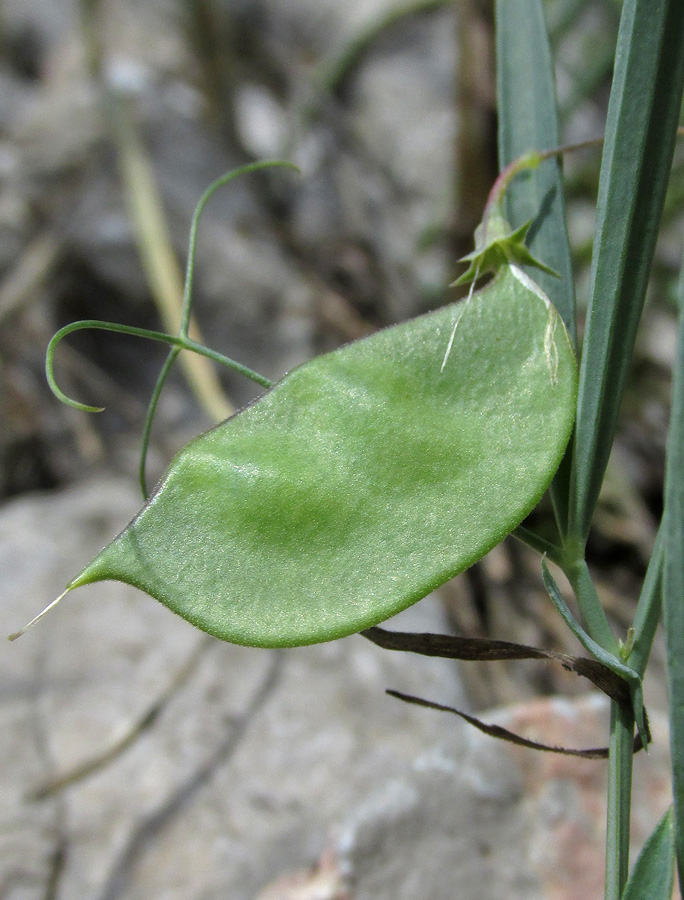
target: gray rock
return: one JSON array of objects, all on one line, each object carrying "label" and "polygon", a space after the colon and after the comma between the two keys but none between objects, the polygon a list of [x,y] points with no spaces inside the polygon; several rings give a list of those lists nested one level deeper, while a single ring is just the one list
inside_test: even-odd
[{"label": "gray rock", "polygon": [[[603,896],[606,780],[607,761],[545,754],[496,741],[466,728],[423,752],[398,778],[385,780],[373,793],[349,813],[326,860],[344,874],[353,900],[428,898],[432,900],[478,900],[491,897],[531,900],[600,900]],[[556,746],[593,747],[606,743],[609,703],[604,696],[592,695],[572,701],[546,699],[518,705],[485,717],[515,732]],[[671,801],[666,720],[658,713],[653,718],[654,744],[648,756],[640,754],[635,760],[632,826],[633,858]]]}]

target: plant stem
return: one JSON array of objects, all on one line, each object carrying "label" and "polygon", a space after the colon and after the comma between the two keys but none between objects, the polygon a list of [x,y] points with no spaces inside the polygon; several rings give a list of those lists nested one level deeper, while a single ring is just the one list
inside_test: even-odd
[{"label": "plant stem", "polygon": [[589,635],[604,649],[615,656],[619,656],[619,647],[597,594],[586,563],[583,558],[579,557],[574,561],[563,565],[564,571],[571,585],[584,619],[584,625]]},{"label": "plant stem", "polygon": [[516,539],[535,550],[539,553],[558,565],[562,565],[562,550],[558,545],[549,541],[520,524],[511,534]]},{"label": "plant stem", "polygon": [[613,701],[611,705],[611,716],[609,754],[609,772],[606,844],[605,900],[620,900],[629,875],[629,852],[631,793],[634,729],[634,718],[630,712]]}]

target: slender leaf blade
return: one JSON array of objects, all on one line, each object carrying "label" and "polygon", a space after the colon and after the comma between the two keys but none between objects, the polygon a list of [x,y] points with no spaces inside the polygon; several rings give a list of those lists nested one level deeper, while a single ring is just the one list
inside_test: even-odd
[{"label": "slender leaf blade", "polygon": [[667,655],[667,667],[670,704],[670,734],[675,820],[676,852],[680,883],[684,885],[684,259],[680,279],[680,316],[677,353],[673,378],[672,408],[667,451],[664,524],[665,551],[663,606]]},{"label": "slender leaf blade", "polygon": [[[542,0],[496,0],[497,99],[499,164],[501,169],[528,151],[553,149],[559,145],[559,131],[553,66]],[[556,306],[576,346],[577,344],[575,291],[567,226],[561,160],[551,157],[534,169],[525,171],[514,179],[506,191],[506,213],[513,227],[534,219],[529,238],[530,251],[539,259],[557,272],[560,279],[544,273],[534,273],[534,277]],[[570,479],[568,454],[554,480],[551,493],[559,532],[564,536],[568,513],[567,505]]]},{"label": "slender leaf blade", "polygon": [[[336,638],[372,626],[406,607],[478,559],[512,530],[538,502],[557,468],[572,430],[576,398],[576,366],[571,342],[555,308],[519,268],[505,266],[498,278],[468,300],[384,331],[316,359],[292,371],[257,402],[185,447],[136,519],[70,584],[70,588],[104,579],[118,579],[141,588],[201,628],[227,641],[263,646],[291,646]],[[445,347],[453,335],[452,353],[442,371]]]},{"label": "slender leaf blade", "polygon": [[623,892],[621,900],[671,900],[673,891],[675,850],[674,843],[673,811],[671,806],[661,819],[643,847]]},{"label": "slender leaf blade", "polygon": [[643,677],[647,665],[656,631],[661,618],[662,604],[662,578],[665,547],[665,534],[663,524],[661,523],[649,562],[634,618],[634,637],[628,663]]},{"label": "slender leaf blade", "polygon": [[585,649],[604,665],[623,678],[632,686],[636,688],[640,683],[640,679],[637,673],[623,662],[600,646],[579,624],[568,607],[556,582],[549,570],[545,560],[542,560],[542,574],[545,587],[550,598],[566,624]]},{"label": "slender leaf blade", "polygon": [[[528,151],[553,149],[560,144],[553,68],[542,0],[497,0],[496,14],[498,139],[500,168],[504,167]],[[576,343],[575,294],[567,229],[561,165],[557,159],[548,159],[537,168],[519,175],[508,188],[506,198],[507,215],[514,228],[534,218],[529,242],[531,253],[560,274],[560,279],[544,273],[534,273],[535,278],[557,308]]]},{"label": "slender leaf blade", "polygon": [[613,441],[622,395],[645,295],[672,159],[684,83],[684,4],[679,0],[626,0],[623,7],[600,177],[590,295],[581,366],[568,534],[578,545],[585,543]]}]

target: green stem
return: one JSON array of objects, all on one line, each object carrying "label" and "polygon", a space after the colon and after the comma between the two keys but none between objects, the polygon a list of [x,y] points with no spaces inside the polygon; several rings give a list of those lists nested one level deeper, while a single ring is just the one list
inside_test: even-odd
[{"label": "green stem", "polygon": [[[491,209],[497,206],[501,207],[504,195],[511,181],[521,172],[537,168],[541,162],[572,152],[602,146],[604,142],[604,137],[598,137],[541,151],[532,150],[517,157],[502,169],[490,191],[483,215],[483,222],[486,223]],[[676,131],[677,137],[684,137],[684,126],[679,126]]]},{"label": "green stem", "polygon": [[634,727],[634,718],[630,712],[613,701],[611,705],[611,724],[609,750],[609,774],[606,843],[605,900],[620,900],[628,878],[629,870],[630,817]]},{"label": "green stem", "polygon": [[139,467],[139,482],[144,501],[149,500],[149,493],[147,489],[146,474],[146,465],[153,421],[166,379],[180,351],[177,347],[173,347],[169,352],[159,375],[151,398],[149,403],[142,434]]},{"label": "green stem", "polygon": [[596,138],[577,143],[560,146],[549,150],[539,151],[534,150],[523,154],[512,161],[502,169],[490,191],[483,215],[483,221],[486,222],[491,209],[497,206],[501,207],[504,195],[511,181],[519,174],[524,171],[537,168],[543,161],[561,156],[567,153],[599,146],[603,143],[603,138]]},{"label": "green stem", "polygon": [[619,646],[611,628],[592,581],[587,564],[583,559],[579,559],[569,564],[564,564],[563,569],[571,585],[581,611],[588,634],[604,649],[615,656],[620,657]]},{"label": "green stem", "polygon": [[243,175],[274,167],[285,167],[300,171],[296,165],[288,161],[280,160],[270,160],[251,163],[226,173],[217,179],[205,190],[196,207],[194,212],[191,226],[187,261],[182,313],[180,329],[180,336],[187,338],[190,321],[196,245],[199,222],[203,210],[207,202],[220,187]]},{"label": "green stem", "polygon": [[561,566],[562,556],[562,551],[559,546],[547,540],[524,526],[520,525],[511,533],[513,537],[530,547],[556,564]]},{"label": "green stem", "polygon": [[634,714],[644,746],[648,745],[650,739],[643,704],[643,697],[640,675],[623,661],[621,654],[615,654],[601,646],[577,621],[568,607],[558,587],[549,570],[545,559],[542,559],[542,574],[545,587],[551,600],[568,627],[586,650],[597,660],[626,681],[629,686]]}]

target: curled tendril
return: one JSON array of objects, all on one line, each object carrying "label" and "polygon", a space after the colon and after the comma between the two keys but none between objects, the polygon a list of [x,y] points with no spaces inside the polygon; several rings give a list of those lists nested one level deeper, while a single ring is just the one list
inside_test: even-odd
[{"label": "curled tendril", "polygon": [[299,171],[297,166],[287,161],[261,161],[244,166],[222,175],[206,189],[195,209],[191,225],[181,319],[178,336],[174,336],[160,332],[98,320],[84,320],[72,323],[59,330],[51,339],[47,348],[45,368],[48,384],[57,398],[67,405],[85,412],[101,412],[104,408],[85,404],[68,397],[57,385],[54,375],[54,356],[57,345],[68,335],[78,330],[94,329],[132,335],[158,341],[170,345],[171,349],[158,377],[148,408],[142,436],[139,476],[143,496],[147,499],[145,472],[147,454],[153,420],[163,388],[169,373],[181,350],[189,350],[227,367],[268,389],[274,385],[272,381],[243,365],[192,340],[188,334],[190,320],[196,243],[199,221],[206,203],[219,188],[239,176],[274,167],[286,167]]},{"label": "curled tendril", "polygon": [[291,168],[299,173],[300,169],[294,164],[288,161],[278,160],[274,161],[263,161],[249,164],[224,174],[217,179],[207,188],[196,206],[191,225],[188,252],[185,284],[183,310],[180,329],[182,335],[187,336],[189,324],[194,271],[195,250],[199,221],[206,203],[219,188],[238,177],[268,168],[279,167]]},{"label": "curled tendril", "polygon": [[62,391],[57,384],[54,375],[54,356],[57,345],[68,335],[77,331],[89,329],[108,331],[136,336],[164,343],[173,347],[176,354],[181,350],[189,350],[234,370],[265,388],[271,388],[274,382],[232,359],[186,337],[169,335],[165,333],[101,320],[80,320],[63,327],[54,335],[49,343],[46,354],[46,376],[51,390],[66,405],[86,412],[101,412],[105,407],[96,407],[85,404],[71,398]]}]

